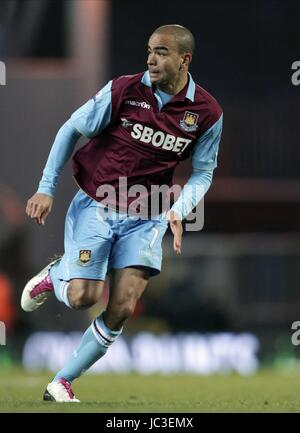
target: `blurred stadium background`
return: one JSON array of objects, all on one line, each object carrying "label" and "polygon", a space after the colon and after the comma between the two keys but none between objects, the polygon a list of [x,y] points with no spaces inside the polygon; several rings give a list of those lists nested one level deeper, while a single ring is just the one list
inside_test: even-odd
[{"label": "blurred stadium background", "polygon": [[[53,253],[62,251],[64,219],[67,208],[76,190],[68,164],[61,177],[53,210],[45,227],[38,227],[25,217],[25,202],[35,191],[56,132],[71,113],[99,90],[110,77],[145,70],[147,40],[153,29],[164,23],[179,23],[190,28],[196,37],[197,49],[191,69],[194,79],[214,95],[224,108],[224,130],[214,182],[205,199],[205,225],[202,232],[185,233],[182,257],[173,255],[171,235],[167,234],[164,244],[165,258],[162,275],[153,279],[123,335],[107,356],[93,368],[98,372],[182,373],[205,374],[231,372],[250,375],[265,366],[290,371],[299,371],[299,348],[291,343],[292,323],[300,319],[300,204],[299,87],[292,85],[292,62],[300,60],[299,43],[300,2],[296,0],[253,0],[153,1],[124,0],[0,0],[0,60],[6,64],[6,85],[0,85],[1,156],[0,161],[0,320],[6,324],[6,346],[0,346],[0,370],[16,364],[31,369],[57,369],[64,361],[95,314],[106,306],[107,289],[99,305],[88,312],[71,312],[53,299],[36,313],[26,314],[20,310],[19,301],[25,281],[46,264]],[[183,184],[191,169],[188,163],[177,171],[176,182]]]}]

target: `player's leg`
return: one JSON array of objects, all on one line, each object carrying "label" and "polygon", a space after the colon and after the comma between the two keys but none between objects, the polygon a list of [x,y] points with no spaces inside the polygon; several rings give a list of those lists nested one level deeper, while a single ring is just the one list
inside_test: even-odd
[{"label": "player's leg", "polygon": [[[113,233],[110,228],[110,221],[104,218],[104,210],[92,201],[83,207],[80,213],[77,208],[74,220],[70,218],[66,220],[71,224],[66,226],[65,254],[57,268],[52,267],[55,273],[50,275],[57,284],[55,290],[56,296],[72,308],[79,309],[87,308],[94,304],[100,298],[108,266],[108,260],[111,248]],[[98,326],[102,331],[102,341],[96,331],[95,320],[84,334],[80,344],[62,370],[57,373],[52,382],[48,385],[44,396],[44,400],[65,401],[75,401],[71,386],[71,382],[105,353],[109,344],[120,334],[106,329],[105,325],[99,316],[97,320]]]},{"label": "player's leg", "polygon": [[123,269],[113,269],[111,273],[110,284],[110,295],[106,310],[103,314],[103,318],[108,328],[115,330],[120,330],[127,319],[131,317],[134,312],[136,304],[147,286],[150,275],[150,269],[143,266],[136,266]]},{"label": "player's leg", "polygon": [[[78,278],[67,281],[59,281],[60,298],[65,304],[71,308],[79,310],[89,308],[93,305],[98,302],[103,291],[104,281],[100,280],[82,279],[76,279]],[[49,264],[48,266],[35,277],[34,276],[34,281],[29,282],[23,291],[21,303],[23,309],[28,312],[33,311],[42,305],[48,298],[54,290],[54,286],[51,277],[51,267],[49,273]],[[51,262],[50,266],[54,265]]]},{"label": "player's leg", "polygon": [[[66,216],[65,227],[65,252],[63,256],[53,261],[42,271],[28,282],[23,291],[21,303],[22,307],[25,311],[32,311],[41,306],[50,295],[54,292],[58,300],[73,308],[82,308],[90,306],[97,302],[106,274],[109,254],[111,246],[111,236],[110,229],[103,219],[99,222],[97,204],[80,190],[72,201]],[[68,300],[71,295],[71,302]]]},{"label": "player's leg", "polygon": [[133,313],[137,301],[145,289],[149,280],[150,272],[147,268],[141,267],[113,270],[110,285],[110,293],[108,305],[106,311],[96,318],[84,334],[79,346],[73,353],[66,365],[58,372],[53,380],[47,387],[44,397],[45,400],[66,401],[74,400],[74,395],[71,389],[71,382],[92,366],[98,360],[105,354],[108,349],[122,332],[122,325]]},{"label": "player's leg", "polygon": [[118,240],[114,242],[111,252],[111,267],[113,268],[110,289],[110,296],[106,312],[97,317],[84,334],[80,345],[75,351],[66,365],[55,377],[53,382],[48,385],[44,399],[54,398],[61,398],[60,390],[66,398],[60,401],[69,401],[68,392],[66,384],[70,385],[73,380],[78,377],[104,355],[110,346],[122,332],[122,325],[134,311],[136,302],[146,287],[149,277],[160,272],[161,262],[161,242],[167,226],[165,221],[150,221],[142,222],[130,218],[117,225]]}]

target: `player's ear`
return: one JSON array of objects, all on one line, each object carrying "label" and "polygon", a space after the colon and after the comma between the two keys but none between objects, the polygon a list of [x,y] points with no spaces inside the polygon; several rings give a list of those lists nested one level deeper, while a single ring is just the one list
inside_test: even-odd
[{"label": "player's ear", "polygon": [[184,68],[185,62],[185,57],[183,56],[181,56],[179,68],[179,70],[182,70]]},{"label": "player's ear", "polygon": [[183,69],[184,66],[189,67],[189,65],[191,62],[192,58],[192,54],[190,53],[184,53],[186,54],[182,55],[181,59],[180,68],[179,68],[180,70]]},{"label": "player's ear", "polygon": [[183,65],[187,66],[187,68],[190,64],[192,60],[192,54],[190,53],[186,53],[185,55],[184,53]]}]

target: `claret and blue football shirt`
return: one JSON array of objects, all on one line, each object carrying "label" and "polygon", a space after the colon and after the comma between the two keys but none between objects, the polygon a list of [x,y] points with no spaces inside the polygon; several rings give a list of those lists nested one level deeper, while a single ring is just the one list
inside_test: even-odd
[{"label": "claret and blue football shirt", "polygon": [[[120,191],[119,178],[126,179],[127,190],[134,185],[142,185],[150,198],[154,187],[164,185],[171,187],[174,170],[181,161],[192,157],[193,173],[186,186],[202,183],[205,193],[211,182],[212,173],[217,164],[217,157],[222,128],[222,109],[214,98],[206,91],[194,82],[190,74],[187,85],[175,96],[153,89],[148,72],[119,77],[112,80],[90,100],[76,111],[60,130],[52,147],[38,191],[54,196],[58,176],[67,160],[71,155],[80,135],[90,138],[89,142],[78,150],[73,157],[73,175],[80,188],[96,201],[102,201],[103,197],[97,193],[102,185],[111,185],[116,192],[113,203],[109,203],[112,207],[124,211],[123,203],[130,204],[134,197],[124,197],[124,191]],[[181,194],[173,207],[183,218],[195,206],[201,197]]]}]

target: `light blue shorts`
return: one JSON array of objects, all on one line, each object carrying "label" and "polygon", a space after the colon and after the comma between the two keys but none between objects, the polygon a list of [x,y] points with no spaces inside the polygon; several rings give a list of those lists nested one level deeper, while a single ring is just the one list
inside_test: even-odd
[{"label": "light blue shorts", "polygon": [[162,239],[166,231],[168,223],[163,215],[159,215],[156,219],[146,220],[133,216],[116,212],[105,207],[88,196],[80,189],[73,199],[67,212],[65,226],[65,252],[59,267],[59,277],[63,280],[69,280],[73,278],[104,280],[109,269],[119,269],[134,266],[144,266],[149,268],[152,276],[160,273],[162,258]]}]

